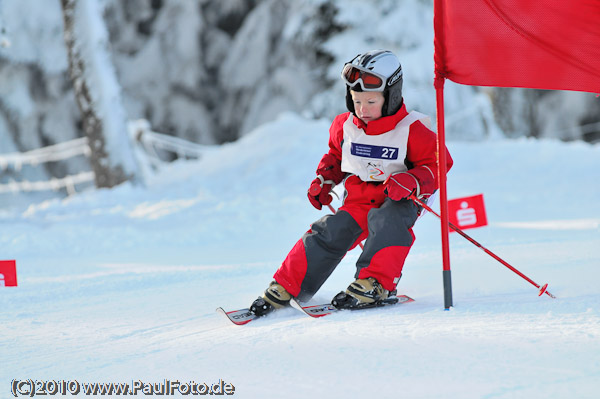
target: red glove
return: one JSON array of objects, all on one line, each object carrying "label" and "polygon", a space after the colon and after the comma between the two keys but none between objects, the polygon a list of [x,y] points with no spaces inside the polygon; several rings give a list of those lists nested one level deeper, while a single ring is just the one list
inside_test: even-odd
[{"label": "red glove", "polygon": [[407,172],[403,172],[395,174],[389,176],[384,183],[386,187],[385,192],[390,199],[397,201],[407,198],[414,192],[418,198],[420,194],[420,186],[416,177]]},{"label": "red glove", "polygon": [[334,156],[328,153],[324,155],[319,164],[317,170],[317,178],[313,180],[307,194],[310,202],[316,209],[321,210],[323,205],[328,205],[332,202],[331,189],[342,181],[345,175],[341,170],[341,162]]},{"label": "red glove", "polygon": [[308,197],[310,202],[316,209],[321,210],[323,205],[329,205],[333,199],[330,193],[333,186],[333,181],[329,180],[324,180],[323,176],[319,175],[316,179],[314,179],[308,191]]}]

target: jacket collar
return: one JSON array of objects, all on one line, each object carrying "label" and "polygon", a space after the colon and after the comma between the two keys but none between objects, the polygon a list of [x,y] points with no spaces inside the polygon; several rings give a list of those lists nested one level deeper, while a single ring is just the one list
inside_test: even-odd
[{"label": "jacket collar", "polygon": [[380,118],[376,120],[372,121],[367,124],[365,123],[355,115],[353,115],[353,122],[356,126],[364,131],[368,135],[376,135],[384,133],[389,131],[393,129],[402,119],[408,115],[408,114],[404,103],[399,110],[393,115],[388,116]]}]

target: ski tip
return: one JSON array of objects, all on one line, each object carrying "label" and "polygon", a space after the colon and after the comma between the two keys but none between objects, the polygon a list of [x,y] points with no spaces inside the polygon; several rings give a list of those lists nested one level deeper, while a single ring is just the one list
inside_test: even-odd
[{"label": "ski tip", "polygon": [[227,311],[221,307],[217,307],[215,310],[217,314],[221,314],[229,318],[228,313],[227,315]]},{"label": "ski tip", "polygon": [[315,305],[307,306],[302,306],[295,298],[291,298],[290,305],[294,308],[311,317],[316,318],[322,317],[330,314],[338,310],[330,304]]},{"label": "ski tip", "polygon": [[236,325],[243,325],[247,324],[257,317],[247,309],[242,309],[234,311],[228,311],[230,312],[225,311],[222,307],[217,307],[216,312],[225,316],[231,322]]},{"label": "ski tip", "polygon": [[302,307],[297,301],[295,298],[291,298],[290,303],[291,307],[292,307],[298,310],[303,311]]},{"label": "ski tip", "polygon": [[396,296],[398,297],[400,303],[405,303],[412,302],[416,301],[414,299],[406,295],[400,295]]}]

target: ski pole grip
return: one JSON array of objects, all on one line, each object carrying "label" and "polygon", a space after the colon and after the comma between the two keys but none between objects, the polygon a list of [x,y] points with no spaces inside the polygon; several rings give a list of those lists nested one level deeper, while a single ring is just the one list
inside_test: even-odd
[{"label": "ski pole grip", "polygon": [[314,180],[309,189],[309,194],[313,196],[314,196],[318,195],[321,191],[323,186],[323,182],[324,180],[322,176],[318,174],[317,178],[321,181]]},{"label": "ski pole grip", "polygon": [[318,175],[317,177],[318,181],[317,180],[313,181],[313,182],[309,188],[309,194],[313,196],[315,196],[319,194],[325,184],[328,184],[334,187],[335,183],[333,180],[325,180],[322,175]]}]

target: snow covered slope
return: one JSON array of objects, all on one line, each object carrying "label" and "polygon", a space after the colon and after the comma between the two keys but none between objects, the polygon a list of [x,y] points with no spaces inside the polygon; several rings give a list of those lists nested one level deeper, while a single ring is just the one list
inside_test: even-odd
[{"label": "snow covered slope", "polygon": [[[65,200],[0,209],[0,259],[17,259],[19,288],[0,288],[0,397],[10,397],[12,379],[67,380],[82,382],[160,383],[167,380],[213,384],[222,380],[235,386],[235,398],[336,398],[393,397],[418,398],[596,398],[600,387],[600,206],[599,146],[552,141],[504,140],[473,143],[449,142],[455,165],[448,177],[449,198],[484,193],[490,226],[467,232],[541,285],[549,282],[549,290],[559,298],[537,297],[536,289],[456,234],[451,234],[452,271],[455,308],[443,311],[439,223],[433,215],[422,217],[415,229],[417,238],[398,289],[415,298],[416,302],[396,307],[358,312],[342,312],[317,320],[304,317],[291,308],[244,327],[235,327],[214,312],[217,305],[230,309],[247,306],[265,287],[289,248],[321,214],[310,206],[304,195],[321,155],[326,151],[329,121],[312,121],[287,113],[235,143],[219,147],[199,161],[174,163],[146,188],[128,186],[84,193]],[[357,252],[350,252],[313,301],[327,301],[352,280]]]}]

